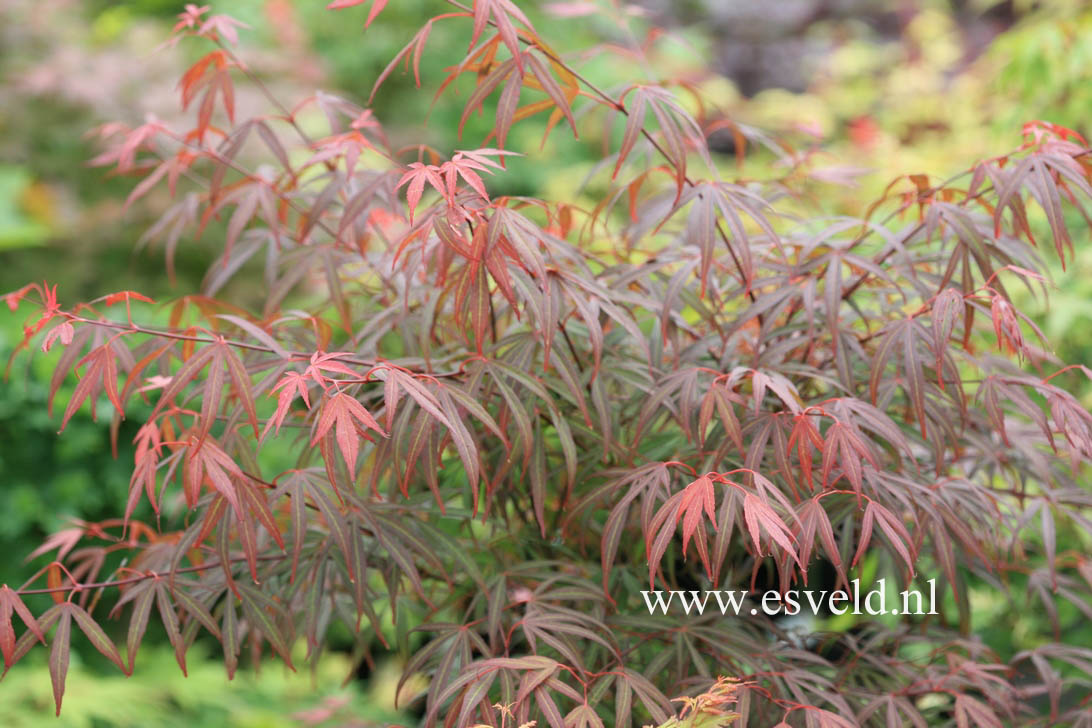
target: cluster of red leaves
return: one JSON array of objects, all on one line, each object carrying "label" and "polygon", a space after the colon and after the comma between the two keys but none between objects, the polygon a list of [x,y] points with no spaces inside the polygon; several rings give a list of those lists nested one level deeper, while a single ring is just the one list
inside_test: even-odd
[{"label": "cluster of red leaves", "polygon": [[[245,643],[256,660],[267,646],[287,662],[298,634],[316,658],[334,621],[358,634],[360,659],[381,648],[410,654],[405,674],[426,673],[426,723],[462,727],[504,716],[558,728],[669,720],[668,694],[705,694],[687,710],[720,709],[730,693],[740,720],[784,726],[921,725],[949,714],[959,726],[1080,724],[1089,710],[1076,696],[1092,679],[1092,651],[1056,638],[1006,660],[969,637],[968,578],[985,579],[1015,600],[1020,587],[1041,603],[1061,632],[1060,602],[1092,617],[1092,559],[1058,546],[1063,534],[1092,524],[1084,478],[1092,451],[1092,416],[1053,378],[1079,372],[1032,345],[1005,282],[1041,283],[1031,204],[1042,210],[1059,257],[1073,249],[1063,205],[1082,211],[1092,197],[1092,169],[1083,138],[1051,124],[1029,125],[1024,146],[940,185],[917,173],[900,179],[858,219],[789,219],[776,204],[785,189],[806,184],[808,157],[770,146],[791,169],[777,180],[725,179],[704,143],[717,118],[689,112],[665,84],[637,84],[612,95],[596,87],[539,38],[529,17],[509,0],[479,0],[430,19],[381,74],[375,90],[404,62],[420,84],[420,62],[434,23],[468,23],[471,47],[442,83],[440,93],[465,74],[475,80],[462,120],[495,100],[494,146],[455,152],[392,149],[374,112],[327,93],[237,123],[232,83],[248,71],[235,52],[237,22],[188,5],[174,32],[213,44],[180,82],[183,108],[196,104],[194,127],[177,132],[157,121],[100,130],[108,149],[94,161],[140,176],[130,204],[165,183],[175,202],[145,236],[162,242],[169,266],[184,236],[214,232],[224,243],[200,290],[171,303],[165,326],[143,325],[151,301],[130,291],[63,308],[54,287],[33,285],[7,295],[9,307],[37,298],[24,343],[61,348],[52,393],[73,373],[79,379],[60,420],[61,430],[79,408],[109,404],[115,438],[123,416],[149,411],[136,436],[130,492],[123,520],[74,526],[43,545],[57,556],[21,589],[0,588],[0,646],[7,668],[49,635],[51,672],[59,711],[73,620],[94,646],[129,673],[154,607],[184,670],[186,649],[203,629],[221,642],[230,675]],[[820,639],[796,640],[763,616],[695,617],[684,626],[640,611],[643,580],[669,587],[745,586],[776,572],[777,589],[813,583],[815,561],[829,562],[837,589],[865,560],[914,586],[930,570],[956,610],[838,636],[836,650]],[[547,110],[544,132],[579,119],[610,149],[593,175],[608,190],[594,209],[491,193],[488,182],[503,175],[510,127]],[[130,614],[126,663],[91,613],[109,589],[121,591],[112,615]],[[237,276],[265,289],[262,311],[240,308],[218,295]],[[297,117],[317,111],[326,118],[329,135],[311,139]],[[734,126],[738,150],[768,142],[760,134]],[[23,600],[50,593],[55,604],[36,617]],[[708,677],[720,672],[747,680],[729,689]],[[1054,373],[1033,377],[1017,366],[1023,358]],[[364,25],[374,24],[387,3],[371,0]],[[146,499],[158,517],[155,527],[137,518]],[[632,60],[648,48],[604,48]],[[366,0],[336,0],[331,10],[363,5]]]}]

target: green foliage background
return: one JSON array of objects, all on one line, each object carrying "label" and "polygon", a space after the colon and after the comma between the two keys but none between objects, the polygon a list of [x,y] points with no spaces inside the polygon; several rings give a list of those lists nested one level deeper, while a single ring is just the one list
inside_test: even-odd
[{"label": "green foliage background", "polygon": [[[728,79],[708,80],[706,88],[727,118],[758,127],[803,149],[812,147],[856,185],[836,190],[846,211],[862,209],[899,173],[927,173],[936,181],[1019,143],[1022,123],[1039,118],[1092,134],[1092,9],[1068,0],[1014,6],[1018,20],[979,55],[969,59],[964,18],[948,2],[926,0],[898,39],[883,38],[864,20],[846,19],[815,23],[806,30],[810,39],[832,49],[803,93],[770,89],[744,99]],[[112,50],[149,53],[147,38],[163,38],[179,5],[171,0],[98,1],[68,6],[43,33],[21,24],[33,4],[19,0],[5,4],[0,69],[4,82],[0,118],[0,292],[43,277],[56,284],[64,301],[127,288],[168,300],[172,291],[158,252],[131,252],[151,210],[119,211],[130,184],[83,165],[95,148],[82,134],[105,114],[62,90],[37,91],[18,80],[55,65],[61,51],[93,58]],[[301,724],[293,715],[337,694],[349,702],[322,726],[352,713],[359,721],[389,721],[390,684],[368,694],[357,684],[341,692],[333,689],[351,669],[347,657],[335,653],[321,668],[312,693],[309,675],[287,677],[278,666],[225,685],[220,666],[192,651],[190,679],[182,680],[163,642],[142,649],[142,668],[132,680],[98,674],[94,658],[75,667],[61,723],[48,711],[49,685],[45,670],[21,669],[0,684],[0,725],[115,726],[164,725],[231,725],[276,727]],[[46,413],[51,358],[18,361],[0,387],[0,548],[0,583],[19,584],[37,567],[20,561],[70,516],[93,520],[117,515],[127,493],[132,433],[122,425],[118,459],[111,454],[107,411],[97,424],[81,411],[58,438],[59,413]],[[320,85],[365,100],[377,75],[439,3],[427,0],[392,3],[365,42],[357,17],[327,12],[323,2],[284,2],[302,31],[293,53],[312,62],[322,77]],[[1064,360],[1092,363],[1092,245],[1079,238],[1072,266],[1052,293],[1049,308],[1031,305]],[[376,110],[398,142],[427,142],[442,150],[457,148],[458,106],[431,107],[431,95],[415,90],[411,74],[396,73],[377,99]],[[577,192],[595,161],[594,146],[550,142],[539,154],[551,164],[516,161],[501,193],[566,198],[594,205],[594,190]],[[267,0],[236,0],[215,10],[231,13],[252,26],[244,35],[245,53],[277,54],[285,34]],[[721,41],[698,26],[680,28],[679,56],[664,56],[660,73],[700,66]],[[421,75],[437,80],[465,41],[457,28],[438,25]],[[574,46],[614,32],[607,24],[535,19],[545,38],[564,33]],[[1045,615],[1027,610],[1003,636],[1013,651],[1027,647],[1048,630]],[[179,288],[196,287],[205,262],[200,241],[187,241],[179,255]],[[985,584],[969,596],[977,618],[1008,624],[1014,617]],[[6,360],[21,338],[21,319],[0,310],[0,355]],[[597,66],[591,61],[595,77],[628,81],[631,69]],[[750,149],[744,164],[759,171],[773,160],[770,154]],[[132,121],[142,116],[139,93],[116,113]],[[314,79],[288,74],[284,82],[304,94],[314,89]],[[490,120],[471,119],[465,135],[481,141]],[[143,83],[173,88],[174,78],[150,76]],[[528,139],[515,139],[512,146],[537,148],[533,128]],[[870,126],[869,139],[854,133],[864,118]],[[996,3],[978,2],[973,12],[986,13]],[[1075,626],[1092,645],[1092,626]],[[169,70],[183,70],[183,50]],[[1092,407],[1092,389],[1084,389],[1084,404]],[[1078,624],[1077,615],[1062,615],[1063,623]]]}]

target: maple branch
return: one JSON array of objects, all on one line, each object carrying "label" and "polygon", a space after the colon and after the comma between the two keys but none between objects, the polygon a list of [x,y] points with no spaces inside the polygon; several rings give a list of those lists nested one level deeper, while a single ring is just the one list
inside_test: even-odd
[{"label": "maple branch", "polygon": [[[177,143],[206,155],[210,158],[222,164],[249,179],[254,179],[267,184],[272,191],[277,195],[278,199],[295,212],[305,218],[310,218],[310,211],[302,208],[294,199],[290,197],[273,185],[269,184],[255,173],[231,159],[224,156],[214,149],[195,144],[177,136],[168,130],[166,134]],[[334,242],[338,244],[343,244],[340,234],[335,231],[319,218],[315,218],[314,225],[332,237]],[[292,174],[294,170],[288,169],[287,173]]]},{"label": "maple branch", "polygon": [[[149,336],[204,344],[223,344],[245,350],[277,355],[278,359],[284,359],[273,348],[226,338],[216,339],[179,333],[175,330],[150,328],[131,323],[125,323],[101,319],[91,319],[67,312],[61,312],[68,320],[123,332],[144,334]],[[361,359],[349,357],[338,357],[339,362],[372,368],[384,362],[379,360]],[[290,357],[289,361],[309,361],[311,353],[285,350]],[[455,377],[461,375],[458,370],[442,372],[421,371],[417,372],[433,377]],[[402,368],[409,368],[401,363]]]},{"label": "maple branch", "polygon": [[[551,51],[540,44],[520,36],[520,41],[529,46],[534,46],[549,60],[565,70],[608,105],[626,117],[630,115],[623,102],[615,99],[569,65]],[[756,302],[756,296],[750,288],[748,279],[743,270],[742,265],[731,246],[719,220],[715,224],[718,234],[727,247],[752,303]],[[670,165],[677,172],[681,171],[677,164],[650,132],[642,125],[640,133]],[[444,0],[450,5],[472,14],[474,10],[458,0]],[[685,184],[691,187],[697,186],[685,172],[680,176]],[[490,26],[497,27],[495,21],[491,18],[487,21]]]},{"label": "maple branch", "polygon": [[[309,147],[314,147],[314,141],[299,124],[296,120],[295,115],[275,96],[264,82],[240,60],[238,56],[218,37],[214,37],[212,41],[224,51],[251,83],[255,85],[263,95],[283,116],[284,120],[288,122],[297,133],[302,141]],[[326,168],[330,171],[337,169],[334,160],[327,159],[325,163]],[[383,156],[392,162],[397,163],[392,152],[389,148]]]},{"label": "maple branch", "polygon": [[[920,191],[913,202],[909,202],[888,214],[879,224],[881,228],[904,211],[915,202],[921,203],[924,198],[928,199],[961,177],[974,172],[973,167],[956,174],[926,190]],[[991,183],[972,195],[966,197],[956,204],[961,207],[968,203],[978,199],[995,188]],[[843,292],[842,300],[849,298],[871,274],[865,271],[852,285]],[[873,260],[878,265],[884,263],[896,250],[892,247]],[[1070,155],[1074,159],[1092,154],[1092,146]],[[920,222],[905,238],[909,239],[918,233],[924,226],[925,222]],[[867,232],[853,242],[855,244],[867,236]]]},{"label": "maple branch", "polygon": [[[30,595],[64,593],[123,586],[141,582],[149,579],[170,578],[172,574],[199,572],[214,568],[222,567],[224,563],[219,561],[179,568],[166,572],[147,571],[136,576],[115,580],[55,587],[31,589],[19,589],[14,592],[21,596]],[[266,554],[257,556],[256,560],[267,561],[287,558],[289,554]],[[241,556],[228,560],[230,564],[247,561],[247,557]]]},{"label": "maple branch", "polygon": [[[250,82],[254,84],[270,103],[282,114],[284,118],[296,131],[303,142],[309,146],[313,145],[313,140],[302,128],[295,119],[294,114],[273,94],[265,83],[239,59],[237,55],[218,37],[212,37],[213,42],[226,53],[235,65]],[[327,167],[333,172],[332,162],[328,160]]]}]

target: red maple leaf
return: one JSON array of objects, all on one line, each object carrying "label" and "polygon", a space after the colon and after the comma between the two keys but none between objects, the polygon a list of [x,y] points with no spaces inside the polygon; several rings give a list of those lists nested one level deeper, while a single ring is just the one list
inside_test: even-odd
[{"label": "red maple leaf", "polygon": [[271,427],[278,432],[291,404],[297,396],[302,397],[306,406],[310,408],[306,377],[298,372],[287,372],[273,388],[272,392],[279,390],[277,407],[275,413],[267,422],[261,436],[263,440]]},{"label": "red maple leaf", "polygon": [[349,352],[334,352],[330,353],[318,351],[311,355],[309,365],[304,372],[303,377],[309,378],[324,387],[330,378],[321,373],[325,371],[343,374],[355,378],[359,375],[345,364],[337,360],[340,356],[349,355]]},{"label": "red maple leaf", "polygon": [[[676,520],[676,525],[680,519],[683,523],[683,555],[685,559],[688,542],[701,524],[703,511],[708,517],[716,530],[714,483],[708,475],[703,475],[688,485],[683,491],[679,510]],[[699,539],[695,542],[704,562],[708,559],[704,554],[707,549],[703,539]]]},{"label": "red maple leaf", "polygon": [[[364,4],[370,0],[334,0],[325,7],[329,10],[337,10],[344,9]],[[365,27],[368,27],[385,7],[387,4],[388,0],[374,0],[365,23]]]},{"label": "red maple leaf", "polygon": [[743,510],[746,528],[752,539],[756,554],[761,554],[761,537],[763,530],[768,535],[769,539],[781,547],[799,566],[799,561],[793,543],[794,538],[790,529],[772,507],[757,496],[747,492],[744,498]]},{"label": "red maple leaf", "polygon": [[359,449],[359,436],[367,437],[361,426],[375,431],[386,437],[386,433],[374,418],[356,399],[340,391],[329,399],[322,409],[310,444],[315,445],[331,428],[335,428],[335,434],[338,446],[350,472],[355,472],[355,465]]},{"label": "red maple leaf", "polygon": [[411,225],[413,221],[415,210],[423,194],[424,188],[426,182],[446,197],[445,190],[445,184],[440,174],[440,168],[434,165],[428,165],[418,162],[409,164],[408,170],[399,181],[397,189],[408,183],[407,194],[407,200],[409,207]]}]

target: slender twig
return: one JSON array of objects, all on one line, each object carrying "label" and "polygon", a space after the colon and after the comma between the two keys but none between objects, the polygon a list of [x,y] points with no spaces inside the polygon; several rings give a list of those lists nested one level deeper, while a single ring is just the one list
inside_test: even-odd
[{"label": "slender twig", "polygon": [[[135,576],[122,579],[82,584],[78,583],[65,586],[44,588],[16,590],[16,594],[21,596],[41,594],[51,594],[125,586],[152,579],[169,578],[174,574],[198,572],[224,566],[222,561],[218,561],[179,568],[165,572],[147,571]],[[266,561],[286,558],[289,554],[267,554],[256,556],[257,560]],[[247,561],[247,557],[243,556],[228,560],[231,564]]]},{"label": "slender twig", "polygon": [[[60,313],[70,321],[111,329],[127,333],[137,333],[159,338],[163,338],[203,344],[221,344],[245,350],[273,354],[278,354],[274,349],[265,346],[224,338],[217,339],[180,333],[169,329],[157,329],[140,326],[134,323],[126,323],[100,319],[91,319],[66,312]],[[385,362],[378,360],[362,359],[351,357],[339,357],[339,362],[372,368]],[[311,353],[295,351],[287,351],[292,361],[309,361]],[[443,372],[424,372],[431,377],[452,377],[460,375],[457,370]]]}]

